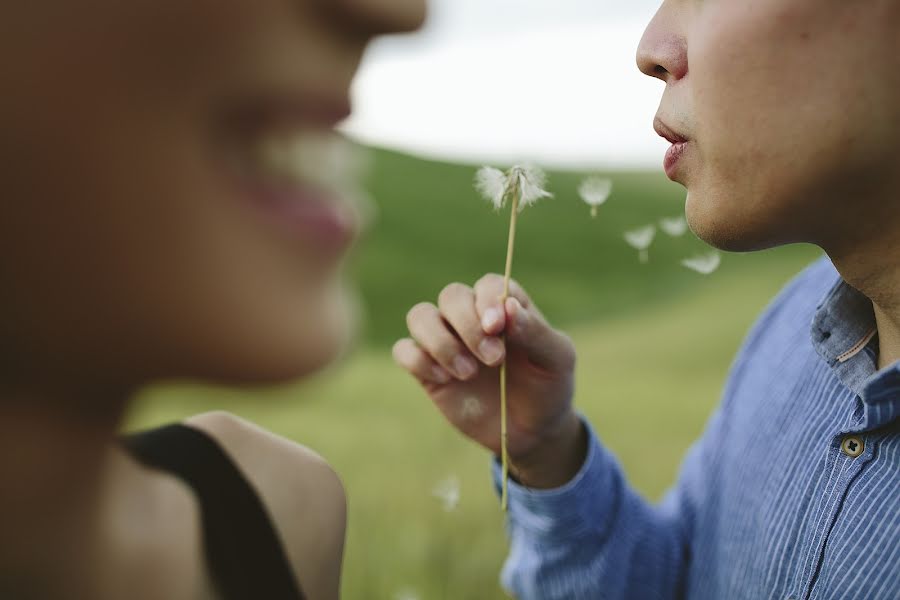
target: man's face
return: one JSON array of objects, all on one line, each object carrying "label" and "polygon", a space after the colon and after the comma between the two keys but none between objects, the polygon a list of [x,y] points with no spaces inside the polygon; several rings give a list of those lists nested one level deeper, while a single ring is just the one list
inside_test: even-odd
[{"label": "man's face", "polygon": [[661,134],[676,143],[667,157],[667,174],[688,188],[687,217],[694,232],[711,244],[728,250],[751,250],[798,241],[815,243],[835,252],[882,224],[882,219],[897,212],[900,196],[895,192],[900,168],[896,150],[900,135],[900,2],[893,0],[840,1],[836,0],[758,0],[753,3],[721,0],[666,0],[646,31],[637,53],[640,70],[667,83],[656,121]]}]

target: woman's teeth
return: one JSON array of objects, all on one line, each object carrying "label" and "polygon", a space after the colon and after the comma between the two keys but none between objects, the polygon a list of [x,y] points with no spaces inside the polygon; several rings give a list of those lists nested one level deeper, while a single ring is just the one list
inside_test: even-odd
[{"label": "woman's teeth", "polygon": [[289,133],[281,132],[263,134],[236,147],[237,151],[232,154],[232,172],[271,202],[284,206],[306,205],[310,200],[343,206],[341,210],[352,214],[357,229],[367,229],[378,211],[361,183],[369,167],[369,154],[362,148],[331,131],[298,131]]},{"label": "woman's teeth", "polygon": [[334,133],[304,132],[288,135],[274,135],[257,140],[251,151],[251,159],[256,175],[268,180],[273,180],[278,183],[302,186],[310,186],[327,190],[345,189],[349,186],[353,186],[360,174],[361,167],[359,157],[350,143]]}]

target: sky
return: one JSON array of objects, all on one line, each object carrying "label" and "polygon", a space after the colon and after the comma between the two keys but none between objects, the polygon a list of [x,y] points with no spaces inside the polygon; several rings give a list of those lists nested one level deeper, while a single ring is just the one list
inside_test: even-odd
[{"label": "sky", "polygon": [[555,168],[660,168],[667,143],[653,132],[652,123],[663,89],[663,83],[640,74],[635,65],[635,52],[643,30],[660,3],[650,0],[431,0],[429,20],[423,30],[416,34],[386,37],[375,42],[367,53],[353,89],[354,115],[344,126],[346,132],[364,142],[447,160],[504,163],[527,160]]}]

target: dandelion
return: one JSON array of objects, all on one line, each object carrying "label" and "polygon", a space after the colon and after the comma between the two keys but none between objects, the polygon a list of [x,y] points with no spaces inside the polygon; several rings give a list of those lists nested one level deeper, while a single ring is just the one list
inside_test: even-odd
[{"label": "dandelion", "polygon": [[700,255],[680,261],[683,266],[703,275],[710,275],[718,269],[721,263],[721,255],[717,252],[711,252],[705,255]]},{"label": "dandelion", "polygon": [[578,192],[584,202],[588,204],[591,208],[591,216],[596,217],[598,212],[598,208],[606,202],[611,193],[613,184],[611,180],[595,176],[585,179],[579,186]]},{"label": "dandelion", "polygon": [[511,200],[517,207],[518,212],[544,198],[552,197],[552,194],[543,189],[546,184],[546,176],[540,168],[532,165],[516,165],[505,173],[493,167],[483,167],[476,173],[475,184],[476,190],[487,200],[491,202],[496,210],[501,210],[505,205],[507,200]]},{"label": "dandelion", "polygon": [[541,169],[533,165],[525,165],[523,166],[515,166],[511,169],[510,174],[518,179],[518,186],[520,194],[520,203],[518,209],[521,212],[525,207],[533,205],[538,201],[544,198],[552,198],[553,194],[545,190],[546,184],[546,175]]},{"label": "dandelion", "polygon": [[458,507],[461,495],[459,478],[455,476],[450,476],[440,482],[432,489],[432,495],[436,498],[441,501],[443,508],[446,512],[452,512]]},{"label": "dandelion", "polygon": [[687,232],[688,226],[684,216],[675,216],[677,217],[665,218],[660,219],[659,224],[661,229],[668,235],[672,237],[678,237],[682,236]]},{"label": "dandelion", "polygon": [[[513,257],[516,228],[518,214],[527,206],[534,204],[540,199],[553,197],[544,188],[546,184],[546,176],[542,170],[532,165],[517,165],[504,172],[491,167],[484,167],[477,172],[475,179],[475,186],[478,192],[498,210],[503,209],[508,199],[512,204],[504,280],[504,289],[500,301],[504,303],[508,297]],[[500,367],[500,399],[501,413],[500,417],[501,429],[500,436],[502,475],[501,507],[505,512],[508,506],[508,487],[509,461],[507,445],[507,365],[505,360]]]},{"label": "dandelion", "polygon": [[624,234],[625,241],[633,248],[639,251],[640,263],[647,263],[649,259],[649,255],[648,250],[654,239],[656,234],[656,228],[653,224],[629,231]]}]

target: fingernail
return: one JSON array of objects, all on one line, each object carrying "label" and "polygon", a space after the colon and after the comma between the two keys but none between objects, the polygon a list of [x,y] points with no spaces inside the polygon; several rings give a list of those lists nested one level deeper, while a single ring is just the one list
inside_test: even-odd
[{"label": "fingernail", "polygon": [[525,310],[521,310],[521,306],[517,306],[513,313],[511,315],[511,327],[515,332],[522,332],[527,325],[530,317]]},{"label": "fingernail", "polygon": [[483,339],[479,346],[479,351],[482,357],[489,363],[494,363],[502,357],[504,350],[503,344],[499,339],[492,337]]},{"label": "fingernail", "polygon": [[465,356],[457,356],[453,361],[454,370],[459,377],[463,379],[467,379],[473,376],[477,370],[477,366],[473,360]]},{"label": "fingernail", "polygon": [[449,382],[451,378],[449,374],[446,370],[439,366],[434,366],[432,369],[432,373],[433,379],[435,383],[444,384]]},{"label": "fingernail", "polygon": [[482,325],[485,330],[491,329],[497,325],[500,321],[501,317],[501,311],[495,308],[488,308],[485,312],[482,318]]}]

